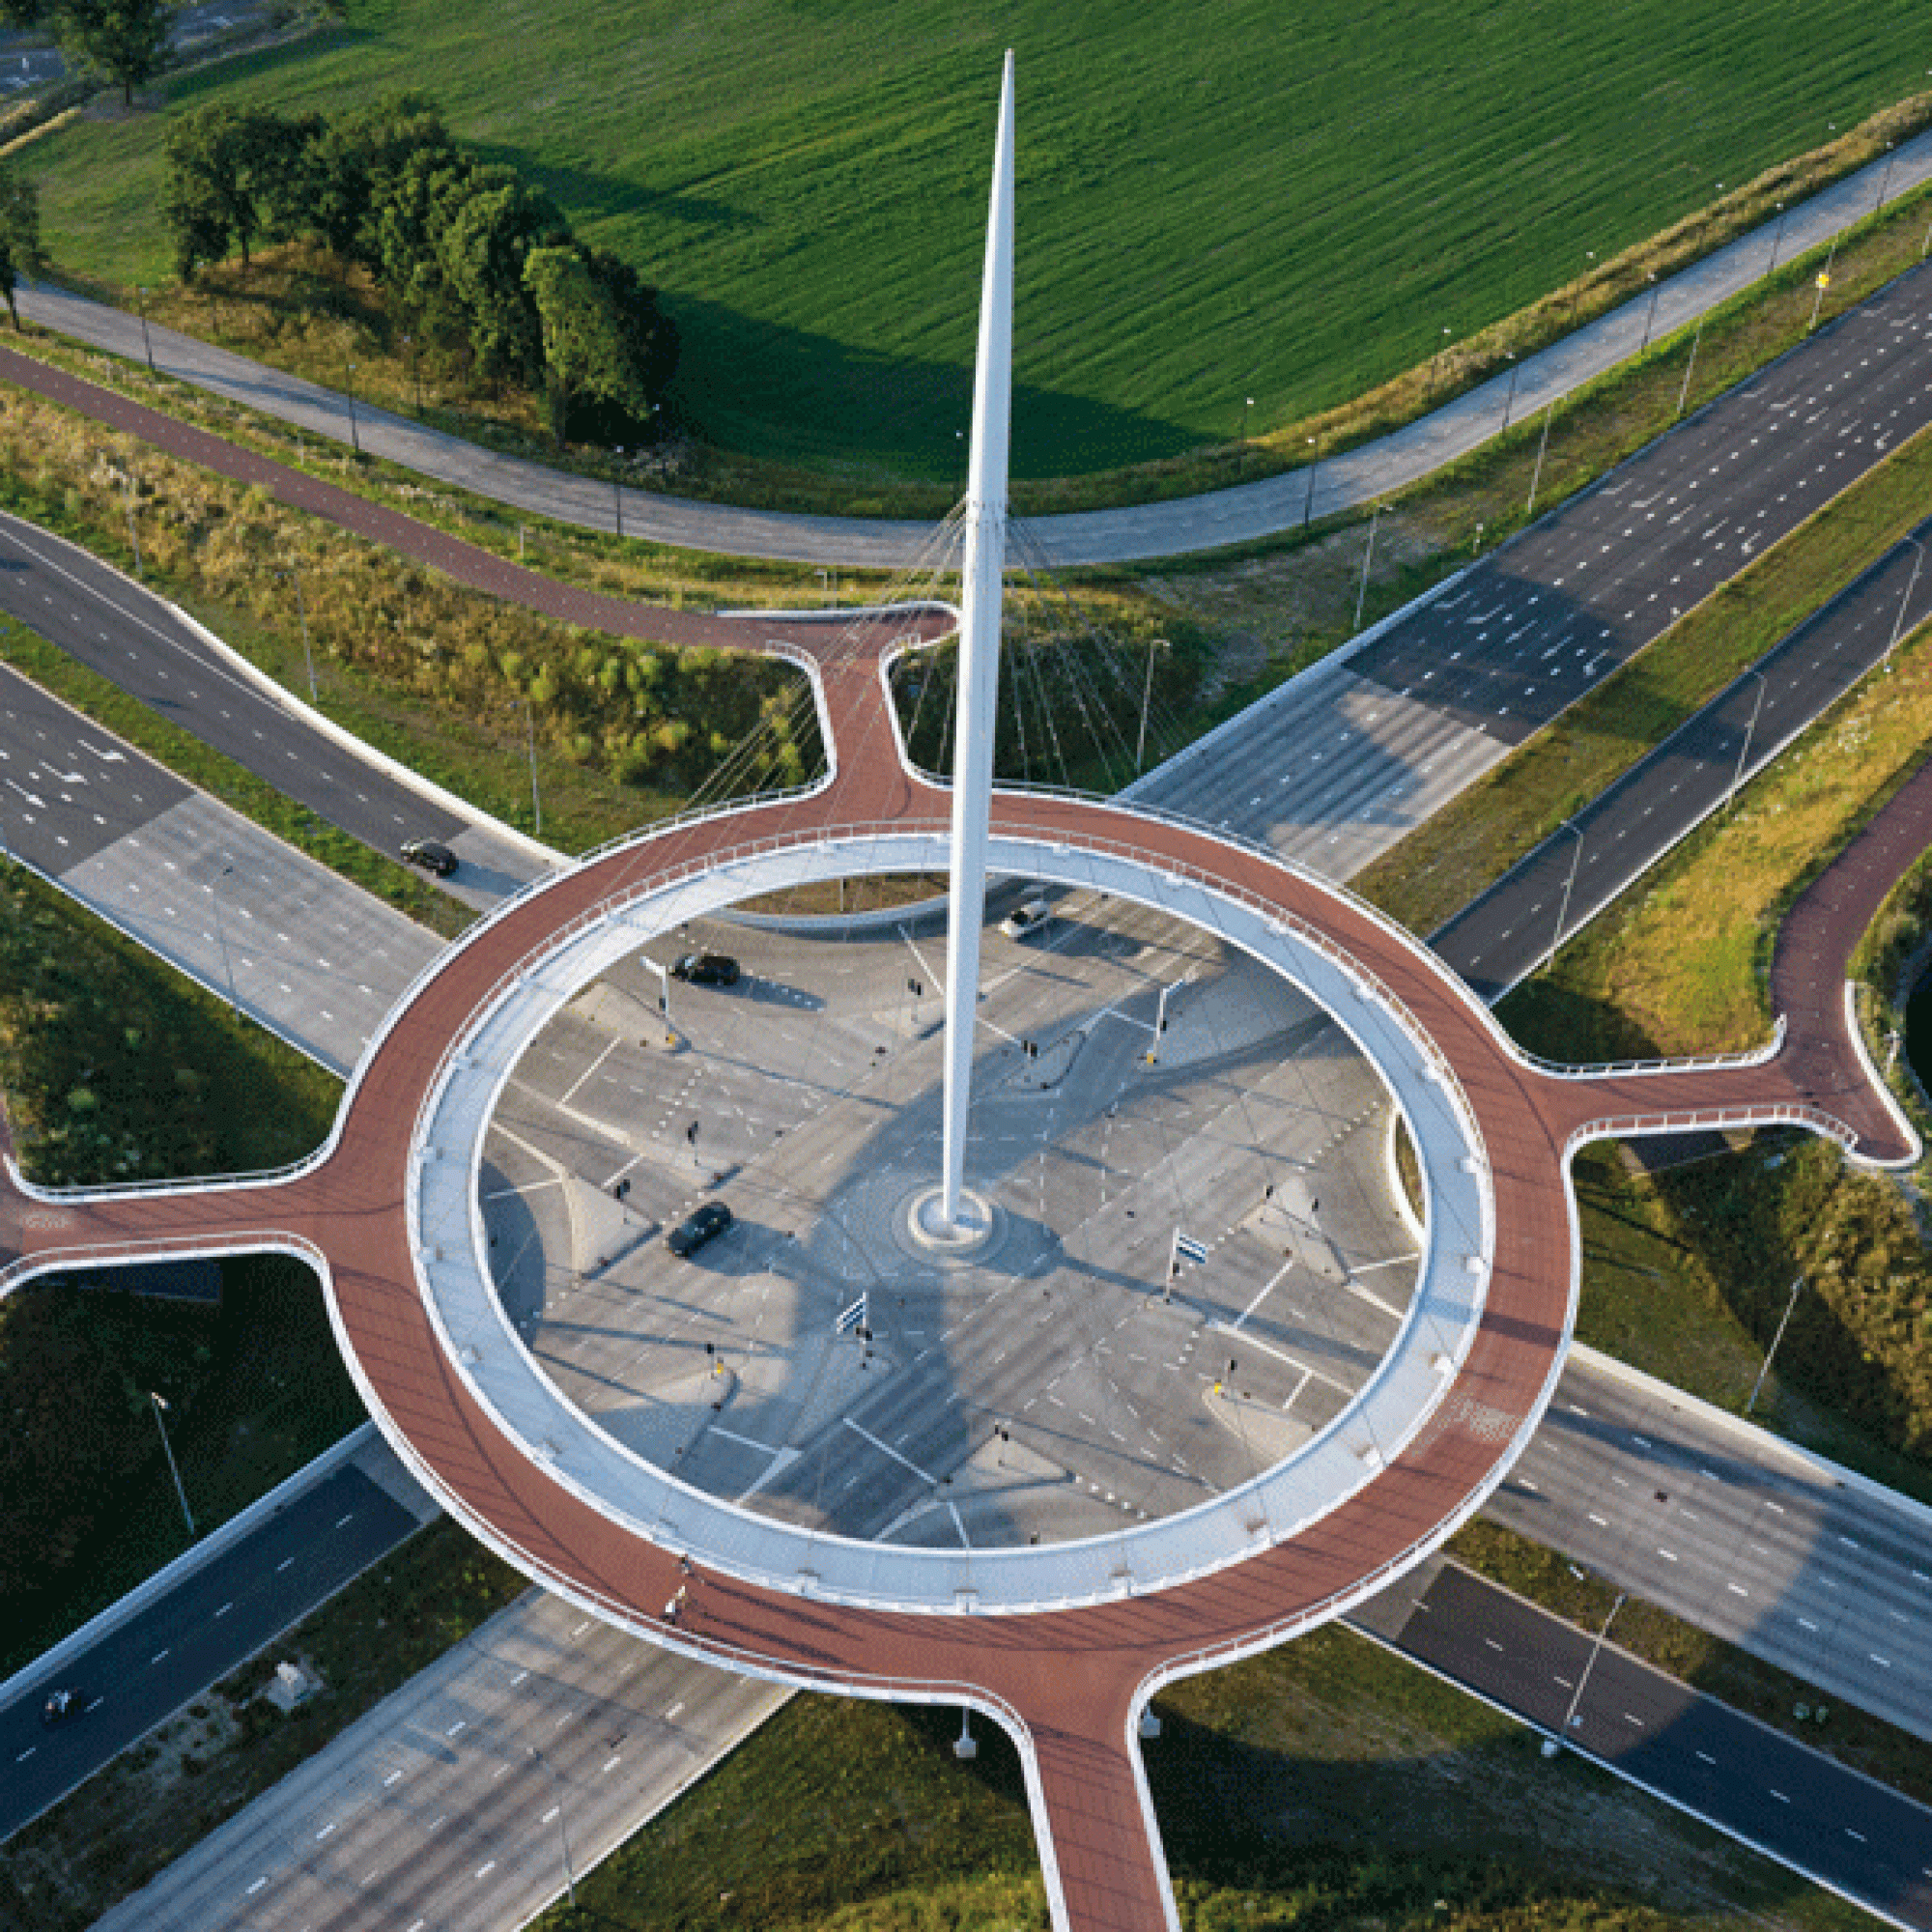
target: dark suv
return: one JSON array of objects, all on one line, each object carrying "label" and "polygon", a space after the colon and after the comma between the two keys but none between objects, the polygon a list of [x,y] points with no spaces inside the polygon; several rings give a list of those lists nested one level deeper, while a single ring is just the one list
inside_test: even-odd
[{"label": "dark suv", "polygon": [[729,1227],[733,1220],[732,1212],[723,1201],[712,1201],[701,1206],[667,1236],[667,1247],[679,1258],[688,1258]]},{"label": "dark suv", "polygon": [[740,979],[740,966],[736,959],[727,955],[706,952],[687,954],[679,958],[670,969],[673,977],[695,984],[733,986]]},{"label": "dark suv", "polygon": [[405,862],[419,866],[439,877],[450,877],[458,868],[458,857],[445,845],[433,839],[415,838],[404,842],[400,848],[400,856]]}]

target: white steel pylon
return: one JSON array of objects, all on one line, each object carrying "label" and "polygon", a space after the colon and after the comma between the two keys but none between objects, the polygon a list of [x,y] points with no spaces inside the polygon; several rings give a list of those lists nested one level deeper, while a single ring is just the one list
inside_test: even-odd
[{"label": "white steel pylon", "polygon": [[979,989],[1002,616],[1010,402],[1013,188],[1013,53],[1005,58],[980,319],[965,527],[950,884],[942,1184],[939,1205],[942,1232],[960,1238],[980,1232],[981,1208],[965,1195],[964,1166]]}]

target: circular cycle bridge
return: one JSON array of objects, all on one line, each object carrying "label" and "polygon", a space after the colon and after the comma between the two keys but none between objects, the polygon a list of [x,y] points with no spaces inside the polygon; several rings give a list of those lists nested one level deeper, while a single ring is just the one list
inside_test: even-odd
[{"label": "circular cycle bridge", "polygon": [[1395,1342],[1332,1423],[1273,1466],[1197,1506],[1113,1533],[1035,1548],[918,1549],[798,1529],[709,1494],[610,1440],[539,1375],[491,1288],[476,1181],[492,1099],[524,1041],[611,956],[699,913],[799,879],[927,867],[948,838],[948,796],[907,763],[884,682],[892,653],[943,628],[931,608],[746,630],[810,668],[831,772],[818,786],[668,824],[592,854],[505,904],[433,961],[368,1046],[324,1150],[281,1175],[56,1195],[26,1186],[10,1157],[0,1207],[0,1289],[74,1263],[277,1249],[308,1258],[324,1278],[338,1337],[371,1412],[426,1487],[466,1525],[538,1581],[624,1628],[717,1663],[814,1689],[977,1707],[1014,1735],[1026,1771],[1056,1922],[1098,1931],[1176,1922],[1135,1731],[1159,1684],[1285,1640],[1344,1610],[1429,1553],[1484,1502],[1538,1423],[1571,1334],[1580,1257],[1568,1160],[1588,1139],[1718,1125],[1801,1124],[1877,1163],[1915,1158],[1918,1144],[1870,1072],[1847,1021],[1842,970],[1872,881],[1821,879],[1813,947],[1773,975],[1789,1026],[1765,1052],[1736,1062],[1574,1070],[1533,1063],[1427,949],[1350,895],[1263,850],[1150,811],[1071,795],[996,792],[989,837],[995,868],[1095,889],[1191,920],[1295,980],[1351,1037],[1386,1081],[1418,1151],[1428,1212],[1416,1289]]}]

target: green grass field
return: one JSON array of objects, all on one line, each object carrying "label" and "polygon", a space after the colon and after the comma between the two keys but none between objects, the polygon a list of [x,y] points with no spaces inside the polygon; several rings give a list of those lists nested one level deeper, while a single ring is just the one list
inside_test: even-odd
[{"label": "green grass field", "polygon": [[[1446,0],[1393,4],[1037,0],[971,10],[952,0],[725,0],[698,9],[659,0],[587,0],[561,12],[527,0],[349,0],[340,29],[170,83],[172,105],[219,99],[339,110],[401,86],[429,86],[462,136],[537,175],[587,238],[616,248],[660,283],[687,337],[680,404],[718,444],[861,477],[957,473],[1000,50],[1018,50],[1020,253],[1016,303],[1015,474],[1036,477],[1114,468],[1290,421],[1342,401],[1548,290],[1766,168],[1925,85],[1922,14],[1905,0],[1813,0],[1797,34],[1780,0],[1629,0],[1616,8],[1541,7]],[[62,266],[123,285],[161,278],[169,261],[157,220],[159,118],[72,125],[25,151],[43,183],[45,228]]]}]

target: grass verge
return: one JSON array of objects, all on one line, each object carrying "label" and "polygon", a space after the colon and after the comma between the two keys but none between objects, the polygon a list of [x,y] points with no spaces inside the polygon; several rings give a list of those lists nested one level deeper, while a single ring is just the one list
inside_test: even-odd
[{"label": "grass verge", "polygon": [[[1264,1658],[1174,1687],[1158,1700],[1164,1732],[1145,1751],[1183,1924],[1193,1928],[1344,1924],[1495,1928],[1544,1924],[1632,1928],[1690,1922],[1707,1914],[1750,1913],[1769,1925],[1853,1925],[1855,1914],[1575,1760],[1544,1766],[1529,1733],[1360,1638],[1331,1627]],[[952,1760],[953,1715],[801,1696],[579,1886],[581,1903],[537,1919],[546,1932],[841,1928],[846,1932],[937,1932],[943,1927],[1045,1928],[1045,1906],[1013,1752],[980,1724],[980,1756],[968,1768]]]},{"label": "grass verge", "polygon": [[[363,1412],[334,1350],[317,1285],[307,1268],[279,1257],[225,1262],[219,1307],[142,1300],[109,1292],[34,1285],[0,1301],[0,1404],[10,1422],[0,1440],[0,1675],[20,1664],[177,1553],[186,1540],[146,1392],[166,1396],[184,1484],[203,1529],[226,1520],[360,1420]],[[0,1071],[28,1175],[54,1185],[264,1169],[302,1155],[325,1138],[341,1090],[334,1078],[270,1036],[235,1020],[220,1003],[17,867],[0,876]]]}]

